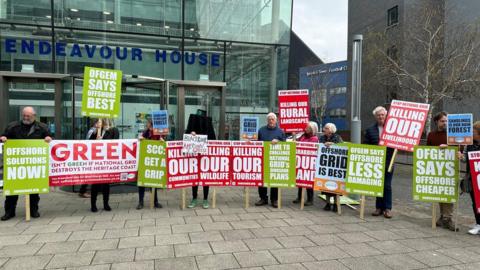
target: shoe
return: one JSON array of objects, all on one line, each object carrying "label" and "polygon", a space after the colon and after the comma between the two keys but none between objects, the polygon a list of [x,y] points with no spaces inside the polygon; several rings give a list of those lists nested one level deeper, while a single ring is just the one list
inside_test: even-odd
[{"label": "shoe", "polygon": [[381,209],[377,208],[372,214],[372,216],[378,216],[382,215],[384,211]]},{"label": "shoe", "polygon": [[476,224],[473,228],[468,231],[468,233],[472,235],[476,235],[480,233],[480,224]]},{"label": "shoe", "polygon": [[153,205],[155,206],[153,207],[158,208],[163,208],[162,204],[158,203],[157,203]]},{"label": "shoe", "polygon": [[447,219],[443,220],[443,228],[448,229],[455,232],[459,231],[459,228],[455,226],[455,224],[452,219]]},{"label": "shoe", "polygon": [[107,211],[111,211],[112,210],[110,206],[107,204],[105,205],[104,206],[104,210]]},{"label": "shoe", "polygon": [[436,222],[436,226],[439,227],[443,227],[445,226],[445,222],[443,217],[440,217]]},{"label": "shoe", "polygon": [[326,203],[326,204],[323,209],[323,210],[328,211],[332,210],[331,209],[331,204],[330,203]]},{"label": "shoe", "polygon": [[333,204],[332,207],[332,212],[338,212],[338,208],[336,204]]},{"label": "shoe", "polygon": [[313,201],[307,200],[304,204],[304,206],[312,206],[313,205]]},{"label": "shoe", "polygon": [[40,216],[39,212],[37,211],[33,212],[32,212],[30,216],[33,218],[39,218]]},{"label": "shoe", "polygon": [[209,208],[209,204],[208,200],[203,200],[203,204],[202,205],[203,209],[208,209]]},{"label": "shoe", "polygon": [[14,215],[16,214],[8,214],[6,213],[5,215],[1,217],[1,221],[6,221],[16,216]]},{"label": "shoe", "polygon": [[197,204],[197,199],[192,199],[192,200],[188,206],[186,207],[191,208],[195,208]]},{"label": "shoe", "polygon": [[86,193],[79,193],[79,197],[84,198],[89,198],[92,196],[90,194]]},{"label": "shoe", "polygon": [[278,208],[278,204],[277,201],[272,201],[271,204],[273,208]]},{"label": "shoe", "polygon": [[268,201],[264,200],[265,199],[261,199],[255,203],[255,206],[259,206],[268,205]]},{"label": "shoe", "polygon": [[394,216],[391,214],[391,210],[387,209],[386,209],[383,214],[385,218],[390,219]]},{"label": "shoe", "polygon": [[293,201],[291,202],[295,204],[301,203],[299,202],[302,201],[298,198],[297,198]]},{"label": "shoe", "polygon": [[143,203],[139,203],[136,208],[138,210],[143,209],[144,206]]},{"label": "shoe", "polygon": [[98,212],[98,210],[96,206],[92,206],[91,208],[91,212]]}]

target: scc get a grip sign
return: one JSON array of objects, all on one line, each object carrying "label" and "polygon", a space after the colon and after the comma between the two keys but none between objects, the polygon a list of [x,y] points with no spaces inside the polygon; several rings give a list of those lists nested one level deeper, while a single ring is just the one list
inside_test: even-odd
[{"label": "scc get a grip sign", "polygon": [[137,174],[138,166],[137,162],[138,150],[136,139],[129,139],[125,140],[94,140],[90,141],[68,140],[55,140],[50,143],[50,163],[49,176],[50,186],[58,186],[126,182],[133,182],[137,180]]}]

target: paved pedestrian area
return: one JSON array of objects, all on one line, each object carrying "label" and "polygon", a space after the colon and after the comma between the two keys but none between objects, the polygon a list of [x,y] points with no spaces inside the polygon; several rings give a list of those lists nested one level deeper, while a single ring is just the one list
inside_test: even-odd
[{"label": "paved pedestrian area", "polygon": [[[480,237],[467,235],[465,226],[457,234],[443,229],[431,230],[429,218],[414,218],[394,211],[394,219],[375,218],[370,216],[373,200],[369,198],[365,221],[358,218],[358,212],[344,207],[342,215],[322,210],[323,203],[317,198],[314,206],[308,207],[303,211],[291,203],[296,190],[283,191],[283,209],[274,209],[269,206],[243,208],[243,188],[217,188],[217,209],[179,210],[180,191],[159,192],[160,201],[165,208],[136,210],[137,194],[120,194],[111,196],[111,205],[114,211],[93,213],[89,212],[89,199],[83,199],[74,194],[62,192],[55,192],[41,196],[40,207],[41,218],[25,223],[23,203],[18,206],[16,218],[0,224],[0,269],[166,269],[170,270],[193,269],[362,269],[480,269]],[[251,202],[256,201],[256,189],[251,189]]]}]

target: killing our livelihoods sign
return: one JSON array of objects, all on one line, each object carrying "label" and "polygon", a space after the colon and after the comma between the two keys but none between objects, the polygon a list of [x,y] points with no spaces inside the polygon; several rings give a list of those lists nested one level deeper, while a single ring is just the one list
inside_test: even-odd
[{"label": "killing our livelihoods sign", "polygon": [[82,103],[82,116],[95,117],[116,118],[119,116],[122,75],[122,70],[115,70],[89,67],[85,67],[84,72]]},{"label": "killing our livelihoods sign", "polygon": [[457,148],[455,147],[442,148],[431,146],[417,146],[414,151],[413,194],[413,199],[418,201],[431,202],[452,203],[456,202],[458,190],[457,179],[459,178],[458,171],[458,160],[456,156]]},{"label": "killing our livelihoods sign", "polygon": [[475,204],[477,207],[476,212],[480,214],[480,151],[471,151],[473,152],[468,152],[468,154],[469,166],[471,175],[472,187],[474,195]]},{"label": "killing our livelihoods sign", "polygon": [[303,90],[282,90],[278,91],[279,109],[279,127],[287,133],[294,132],[302,132],[309,120],[309,92],[307,88]]}]

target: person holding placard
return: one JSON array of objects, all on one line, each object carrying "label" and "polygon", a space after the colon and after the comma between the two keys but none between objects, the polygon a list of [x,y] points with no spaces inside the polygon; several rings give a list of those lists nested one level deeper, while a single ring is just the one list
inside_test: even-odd
[{"label": "person holding placard", "polygon": [[[187,207],[190,208],[194,208],[197,206],[198,200],[197,202],[198,194],[198,185],[194,185],[196,186],[192,186],[192,199],[190,203]],[[208,199],[209,193],[209,186],[205,186],[207,185],[203,186],[203,199],[202,206],[204,209],[208,209],[209,207],[209,203]],[[195,131],[191,131],[190,134],[195,136],[197,134]]]},{"label": "person holding placard", "polygon": [[[319,141],[317,134],[318,132],[318,126],[316,122],[315,122],[310,121],[306,126],[304,130],[304,133],[299,137],[298,142],[303,142],[318,143]],[[307,188],[306,190],[307,196],[307,200],[304,205],[309,206],[313,205],[313,197],[314,193],[313,188]],[[302,194],[302,188],[298,188],[298,193],[297,198],[292,203],[296,204],[300,203]]]},{"label": "person holding placard", "polygon": [[[393,169],[389,173],[388,168],[394,152],[393,148],[387,148],[385,175],[384,190],[384,194],[383,198],[379,197],[376,198],[376,210],[372,214],[372,216],[380,216],[382,215],[386,218],[392,218],[391,210],[392,208],[392,187]],[[379,144],[379,138],[383,131],[387,113],[386,107],[378,106],[373,111],[373,116],[375,117],[376,123],[372,126],[366,129],[364,135],[364,144],[377,145]]]},{"label": "person holding placard", "polygon": [[[272,144],[275,144],[281,141],[285,141],[286,139],[284,131],[277,126],[277,116],[272,112],[267,115],[267,125],[259,129],[258,134],[258,141],[271,141]],[[262,206],[268,204],[268,187],[258,187],[258,189],[260,200],[255,203],[256,206]],[[270,188],[270,197],[271,203],[274,208],[278,208],[278,188]]]},{"label": "person holding placard", "polygon": [[[143,132],[139,138],[141,140],[145,139],[152,140],[157,140],[164,141],[164,138],[160,135],[158,135],[154,134],[154,130],[153,126],[152,119],[148,119],[146,124],[146,128]],[[144,206],[144,201],[145,187],[141,186],[138,186],[139,202],[136,208],[138,210],[142,209]],[[163,207],[158,201],[157,189],[153,189],[154,191],[154,207],[157,208],[161,208]]]},{"label": "person holding placard", "polygon": [[[22,120],[10,123],[0,138],[0,142],[5,142],[9,139],[44,139],[48,144],[52,139],[52,138],[47,125],[36,121],[36,113],[33,107],[24,107],[22,111]],[[18,195],[13,195],[11,196],[6,196],[4,207],[5,213],[1,218],[2,222],[15,217],[16,206],[18,199]],[[30,215],[32,218],[36,218],[40,217],[38,204],[40,199],[39,194],[30,194]]]},{"label": "person holding placard", "polygon": [[[325,147],[329,147],[334,144],[341,143],[343,142],[341,136],[336,133],[337,129],[334,123],[326,123],[323,129],[323,133],[320,137],[319,143],[324,143]],[[326,204],[324,208],[325,211],[330,211],[331,209],[334,213],[338,211],[337,207],[336,194],[325,192],[322,193],[326,195]],[[332,196],[334,199],[334,203],[333,205],[330,203],[331,199]]]},{"label": "person holding placard", "polygon": [[466,163],[466,170],[465,177],[462,181],[461,185],[460,185],[462,192],[469,193],[471,197],[473,210],[476,224],[468,231],[469,234],[476,235],[480,234],[480,215],[477,211],[478,206],[476,205],[475,200],[474,190],[473,183],[471,176],[471,171],[469,159],[468,154],[469,152],[480,151],[480,121],[476,121],[473,125],[473,145],[467,145],[464,149],[464,153],[458,152],[458,156],[461,161]]},{"label": "person holding placard", "polygon": [[[433,120],[436,126],[436,130],[430,132],[427,136],[427,146],[439,146],[440,148],[444,148],[448,147],[447,142],[447,112],[439,112],[434,116]],[[445,228],[454,231],[456,230],[454,222],[452,219],[454,208],[454,204],[450,203],[439,203],[440,212],[440,216],[436,223],[437,226]]]},{"label": "person holding placard", "polygon": [[[89,140],[92,134],[100,127],[101,127],[101,119],[93,118],[92,121],[93,123],[91,127],[88,131],[86,137],[87,140]],[[87,193],[88,184],[82,184],[79,191],[79,196],[83,198],[90,198],[90,194]]]}]

